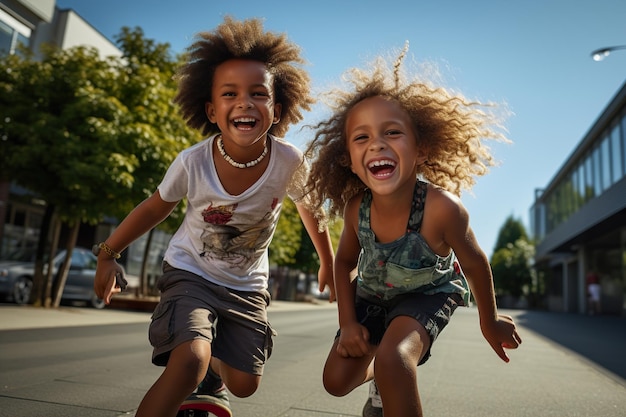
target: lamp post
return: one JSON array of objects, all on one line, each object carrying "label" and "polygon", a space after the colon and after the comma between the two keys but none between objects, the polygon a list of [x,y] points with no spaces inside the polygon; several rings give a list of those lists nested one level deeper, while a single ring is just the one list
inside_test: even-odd
[{"label": "lamp post", "polygon": [[617,50],[626,49],[626,45],[618,45],[616,46],[606,47],[595,50],[591,52],[591,56],[594,61],[601,61],[605,58],[613,51]]}]

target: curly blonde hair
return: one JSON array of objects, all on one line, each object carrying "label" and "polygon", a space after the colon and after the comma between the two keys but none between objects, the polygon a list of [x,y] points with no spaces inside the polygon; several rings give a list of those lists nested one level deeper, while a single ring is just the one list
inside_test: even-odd
[{"label": "curly blonde hair", "polygon": [[417,175],[429,182],[459,196],[464,188],[470,190],[475,183],[475,177],[484,175],[495,162],[488,147],[482,143],[486,139],[508,142],[498,116],[492,111],[498,106],[467,100],[460,94],[454,95],[445,89],[433,87],[417,78],[407,81],[402,69],[402,64],[408,49],[408,44],[396,59],[391,68],[382,57],[376,59],[370,71],[354,68],[347,72],[346,77],[353,88],[348,90],[337,88],[327,93],[333,111],[331,116],[312,127],[316,130],[314,138],[308,145],[305,155],[313,161],[307,187],[312,205],[317,208],[326,207],[332,217],[341,215],[347,202],[366,188],[362,181],[350,170],[350,157],[347,151],[345,125],[348,114],[355,105],[365,99],[376,96],[382,96],[399,103],[409,115],[417,133],[418,145],[426,149],[428,157],[426,162],[418,168]]},{"label": "curly blonde hair", "polygon": [[225,61],[233,59],[248,59],[265,63],[274,80],[275,103],[280,103],[282,107],[280,122],[271,126],[269,133],[282,138],[291,124],[296,124],[303,118],[302,111],[309,110],[314,101],[310,95],[310,79],[308,73],[300,66],[305,63],[300,54],[300,48],[287,40],[286,35],[263,31],[261,19],[252,19],[237,21],[227,15],[222,23],[211,32],[202,32],[197,34],[195,40],[187,50],[186,63],[177,71],[178,91],[174,101],[178,105],[181,114],[189,126],[200,130],[204,136],[219,132],[218,126],[208,120],[205,110],[205,103],[210,102],[215,69]]}]

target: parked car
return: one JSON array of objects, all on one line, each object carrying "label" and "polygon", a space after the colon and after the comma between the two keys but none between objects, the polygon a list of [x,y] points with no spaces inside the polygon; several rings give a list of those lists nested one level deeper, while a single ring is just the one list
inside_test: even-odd
[{"label": "parked car", "polygon": [[[29,301],[33,285],[35,250],[17,252],[10,255],[6,259],[0,260],[0,295],[8,301],[12,301],[18,304],[25,304]],[[93,288],[97,263],[97,259],[88,248],[75,247],[72,252],[71,263],[61,302],[78,301],[85,301],[91,306],[99,309],[104,307],[105,302],[96,296]],[[55,277],[65,258],[66,250],[60,250],[53,260],[53,277]]]}]

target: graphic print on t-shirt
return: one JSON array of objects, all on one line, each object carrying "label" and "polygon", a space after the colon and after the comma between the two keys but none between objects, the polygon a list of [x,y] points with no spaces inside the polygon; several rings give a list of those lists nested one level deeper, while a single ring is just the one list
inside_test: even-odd
[{"label": "graphic print on t-shirt", "polygon": [[272,223],[272,211],[267,212],[259,222],[244,231],[234,226],[228,225],[237,209],[237,204],[214,207],[211,203],[202,213],[203,218],[206,225],[202,233],[201,238],[203,245],[200,255],[208,260],[220,260],[228,263],[231,267],[245,270],[251,263],[259,248],[265,246],[271,237]]}]

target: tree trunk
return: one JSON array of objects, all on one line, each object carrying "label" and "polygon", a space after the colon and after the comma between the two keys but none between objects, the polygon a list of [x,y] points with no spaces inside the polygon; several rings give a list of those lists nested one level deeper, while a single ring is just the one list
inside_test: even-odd
[{"label": "tree trunk", "polygon": [[153,227],[148,233],[144,250],[140,272],[140,279],[139,294],[137,295],[146,296],[148,293],[148,279],[146,270],[150,251],[151,244],[153,237],[154,231]]},{"label": "tree trunk", "polygon": [[59,308],[63,292],[71,263],[72,255],[73,250],[76,244],[80,226],[80,222],[76,220],[71,229],[69,238],[67,242],[65,259],[57,274],[59,280],[56,280],[53,302],[53,307]]},{"label": "tree trunk", "polygon": [[54,278],[53,273],[54,265],[53,261],[58,249],[58,242],[61,230],[61,222],[53,215],[52,225],[53,229],[49,253],[48,254],[47,271],[45,276],[43,277],[44,291],[42,295],[41,305],[47,308],[51,307],[53,282]]},{"label": "tree trunk", "polygon": [[41,306],[44,305],[45,297],[45,290],[46,284],[43,273],[44,255],[48,245],[48,238],[50,234],[50,230],[55,210],[55,206],[51,205],[46,205],[40,229],[35,259],[35,267],[33,281],[33,290],[31,294],[30,302],[37,306]]},{"label": "tree trunk", "polygon": [[5,220],[7,216],[7,208],[9,203],[10,191],[10,183],[7,179],[3,178],[0,181],[0,253],[2,253],[4,249],[2,245],[4,238]]}]

